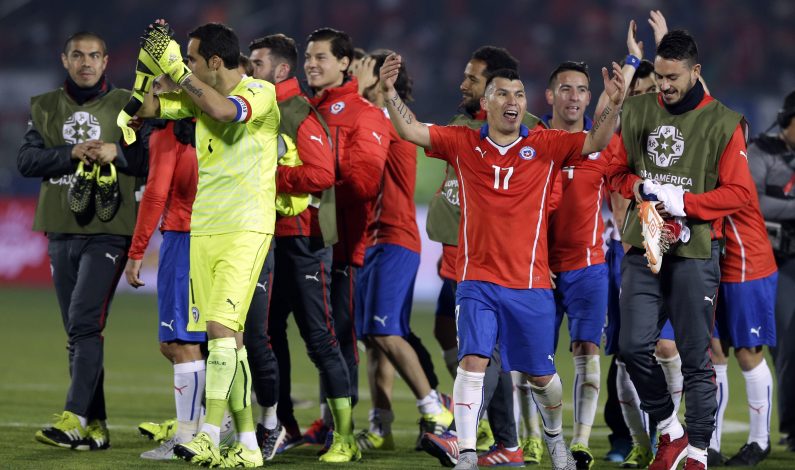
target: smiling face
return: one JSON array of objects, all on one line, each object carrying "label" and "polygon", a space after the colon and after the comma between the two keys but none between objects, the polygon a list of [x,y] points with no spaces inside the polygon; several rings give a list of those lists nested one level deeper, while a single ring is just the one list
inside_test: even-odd
[{"label": "smiling face", "polygon": [[464,79],[459,87],[462,94],[462,101],[460,105],[464,110],[473,115],[480,110],[480,101],[485,93],[485,87],[487,79],[485,75],[487,66],[485,62],[477,59],[473,59],[468,62],[465,68],[464,75]]},{"label": "smiling face", "polygon": [[657,56],[654,63],[654,74],[662,96],[663,101],[668,105],[672,105],[681,101],[685,95],[695,84],[699,77],[701,67],[699,63],[692,66],[685,60],[679,60],[667,59]]},{"label": "smiling face", "polygon": [[506,78],[498,77],[493,79],[486,89],[485,96],[481,98],[481,104],[486,111],[489,127],[504,135],[518,133],[519,128],[526,111],[527,104],[524,86],[521,80],[511,80]]},{"label": "smiling face", "polygon": [[89,88],[94,86],[101,78],[107,66],[108,58],[102,43],[98,40],[93,38],[71,40],[67,51],[61,55],[63,65],[72,80],[81,88]]},{"label": "smiling face", "polygon": [[585,110],[590,102],[591,96],[588,79],[586,75],[581,72],[573,70],[566,70],[557,75],[552,85],[551,89],[546,89],[546,97],[548,104],[552,106],[553,112],[553,119],[563,123],[567,126],[577,125],[582,123]]},{"label": "smiling face", "polygon": [[331,50],[331,41],[318,40],[309,42],[305,54],[305,58],[304,69],[309,86],[317,91],[323,90],[341,85],[348,68],[349,60],[347,57],[338,58],[334,56]]},{"label": "smiling face", "polygon": [[634,96],[647,93],[655,93],[659,91],[653,75],[649,75],[649,76],[642,78],[636,80],[634,84],[632,89],[629,91],[628,96]]}]

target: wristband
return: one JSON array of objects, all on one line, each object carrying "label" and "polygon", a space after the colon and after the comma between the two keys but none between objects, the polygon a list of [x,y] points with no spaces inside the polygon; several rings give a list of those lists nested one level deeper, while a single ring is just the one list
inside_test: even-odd
[{"label": "wristband", "polygon": [[629,65],[636,69],[637,70],[640,64],[641,60],[637,57],[631,54],[628,54],[625,59],[625,65]]}]

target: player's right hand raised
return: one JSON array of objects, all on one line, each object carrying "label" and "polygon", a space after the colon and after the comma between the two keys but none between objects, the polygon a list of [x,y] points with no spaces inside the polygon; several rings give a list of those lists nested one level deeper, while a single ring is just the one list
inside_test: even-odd
[{"label": "player's right hand raised", "polygon": [[385,60],[379,72],[379,77],[382,89],[382,91],[388,94],[395,89],[394,86],[396,82],[402,62],[402,57],[395,53],[391,53]]}]

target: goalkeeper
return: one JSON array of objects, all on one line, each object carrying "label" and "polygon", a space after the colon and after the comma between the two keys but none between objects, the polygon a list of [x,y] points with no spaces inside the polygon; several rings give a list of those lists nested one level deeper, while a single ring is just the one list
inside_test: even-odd
[{"label": "goalkeeper", "polygon": [[[181,88],[180,92],[156,97],[147,93],[137,114],[143,117],[178,119],[196,116],[196,145],[199,173],[198,189],[192,211],[190,253],[190,314],[188,330],[207,330],[208,350],[206,381],[206,419],[197,436],[190,442],[177,445],[173,452],[188,461],[209,466],[261,466],[262,458],[255,436],[250,399],[250,372],[242,336],[247,311],[274,232],[275,214],[275,178],[278,132],[280,120],[274,86],[264,81],[242,76],[238,70],[239,47],[237,35],[225,25],[212,23],[198,27],[188,34],[187,67],[183,62],[179,46],[171,37],[171,31],[162,19],[157,21],[144,35],[139,60],[155,73],[164,72]],[[234,419],[239,441],[221,455],[219,448],[220,426],[227,403]]]},{"label": "goalkeeper", "polygon": [[[720,239],[723,233],[723,217],[745,206],[755,189],[746,161],[742,116],[726,107],[707,94],[698,79],[701,71],[696,43],[690,35],[682,31],[670,31],[658,45],[654,66],[660,93],[627,98],[623,108],[621,141],[610,167],[610,184],[628,198],[635,196],[635,202],[628,211],[622,240],[632,245],[622,263],[620,353],[641,400],[641,407],[657,422],[661,435],[655,461],[662,468],[672,468],[685,456],[706,466],[707,449],[713,429],[716,404],[716,389],[709,351],[716,296],[720,278],[719,265]],[[683,365],[687,434],[679,422],[660,366],[653,357],[654,345],[667,316],[671,320]],[[649,252],[659,254],[659,236],[653,241],[655,231],[641,228],[658,214],[664,219],[679,217],[689,229],[689,239],[681,238],[669,246],[657,275],[647,267],[643,246],[645,236]],[[641,215],[634,208],[651,192],[659,202]]]}]

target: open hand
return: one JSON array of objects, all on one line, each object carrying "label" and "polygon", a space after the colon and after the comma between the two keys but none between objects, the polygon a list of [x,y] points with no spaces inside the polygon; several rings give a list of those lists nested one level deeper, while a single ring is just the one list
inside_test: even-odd
[{"label": "open hand", "polygon": [[627,43],[628,53],[635,56],[639,59],[643,59],[643,42],[636,40],[637,29],[637,25],[635,20],[630,20],[627,36]]},{"label": "open hand", "polygon": [[648,21],[652,28],[654,33],[655,45],[658,46],[665,35],[668,31],[666,20],[664,16],[660,10],[652,10],[650,13],[650,17]]},{"label": "open hand", "polygon": [[612,62],[612,79],[606,67],[602,67],[602,73],[604,84],[604,90],[610,100],[614,105],[619,106],[622,104],[625,96],[625,83],[621,68],[616,62]]},{"label": "open hand", "polygon": [[402,62],[402,57],[394,52],[387,57],[379,72],[379,77],[381,84],[382,91],[388,94],[395,89],[394,86],[396,82]]}]

